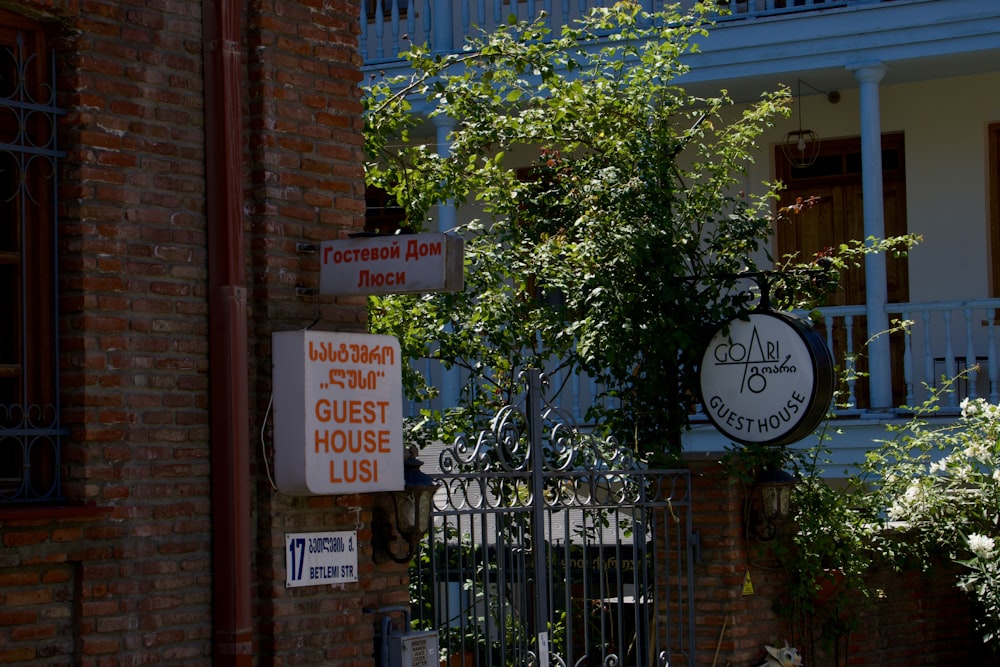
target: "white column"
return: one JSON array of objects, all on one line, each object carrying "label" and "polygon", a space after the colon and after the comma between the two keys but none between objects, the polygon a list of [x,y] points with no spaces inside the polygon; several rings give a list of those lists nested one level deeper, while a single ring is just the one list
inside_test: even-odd
[{"label": "white column", "polygon": [[[882,178],[881,137],[879,86],[887,68],[879,61],[847,65],[859,83],[861,132],[863,204],[863,228],[866,239],[873,237],[880,239],[885,238],[884,209]],[[885,411],[892,408],[892,376],[888,330],[886,257],[883,252],[865,255],[867,333],[870,340],[867,351],[869,366],[870,410]]]},{"label": "white column", "polygon": [[[441,368],[440,395],[442,410],[457,405],[460,396],[461,386],[460,370],[456,365],[449,369]],[[454,119],[444,115],[433,116],[433,122],[436,129],[437,154],[442,158],[448,158],[451,153],[451,144],[449,135],[456,125]],[[453,229],[456,223],[456,210],[453,202],[450,200],[437,205],[437,226],[439,232],[447,232]]]},{"label": "white column", "polygon": [[[436,129],[436,142],[438,155],[442,158],[448,158],[451,154],[451,143],[449,135],[455,127],[455,120],[445,115],[438,115],[433,117],[433,123]],[[450,200],[437,206],[438,231],[445,232],[449,231],[456,226],[455,208],[454,203]]]}]

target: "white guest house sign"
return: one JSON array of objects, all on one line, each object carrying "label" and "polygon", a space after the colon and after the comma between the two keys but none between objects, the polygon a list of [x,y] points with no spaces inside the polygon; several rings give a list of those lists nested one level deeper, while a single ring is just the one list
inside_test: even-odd
[{"label": "white guest house sign", "polygon": [[350,493],[403,490],[404,486],[403,466],[401,353],[397,339],[390,336],[354,333],[297,330],[272,333],[273,357],[275,482],[280,492],[301,495],[337,495]]},{"label": "white guest house sign", "polygon": [[730,320],[715,333],[703,356],[700,368],[700,388],[706,414],[720,432],[737,442],[747,444],[786,445],[804,438],[814,430],[829,409],[833,393],[833,361],[824,340],[808,320],[787,313],[764,310],[752,313],[745,318]]}]

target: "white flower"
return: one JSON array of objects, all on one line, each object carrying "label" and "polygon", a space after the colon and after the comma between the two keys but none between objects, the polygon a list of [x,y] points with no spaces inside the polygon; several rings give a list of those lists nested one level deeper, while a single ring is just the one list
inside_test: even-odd
[{"label": "white flower", "polygon": [[997,421],[1000,416],[1000,405],[989,403],[983,400],[982,406],[983,416],[986,421]]},{"label": "white flower", "polygon": [[963,462],[961,463],[950,467],[950,471],[955,479],[961,482],[967,482],[972,478],[974,471],[970,464]]},{"label": "white flower", "polygon": [[988,447],[983,442],[974,442],[967,447],[963,453],[966,457],[977,461],[984,462],[989,458],[990,454]]},{"label": "white flower", "polygon": [[993,554],[995,547],[995,540],[991,537],[979,534],[971,534],[968,539],[969,549],[978,557],[984,559],[990,558]]},{"label": "white flower", "polygon": [[915,517],[919,517],[923,512],[926,502],[926,490],[919,480],[912,480],[903,495],[896,499],[888,511],[890,518],[894,520],[905,520]]},{"label": "white flower", "polygon": [[961,413],[963,417],[968,418],[977,416],[986,421],[997,421],[1000,417],[1000,406],[988,402],[982,398],[973,399],[965,398],[960,402]]}]

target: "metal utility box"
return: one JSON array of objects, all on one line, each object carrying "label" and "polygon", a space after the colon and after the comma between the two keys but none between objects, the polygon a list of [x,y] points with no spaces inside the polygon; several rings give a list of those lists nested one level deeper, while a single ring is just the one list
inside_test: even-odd
[{"label": "metal utility box", "polygon": [[403,628],[409,629],[411,625],[409,608],[400,606],[366,610],[371,612],[386,614],[381,618],[380,627],[376,631],[376,659],[377,667],[439,667],[439,640],[437,631],[406,631],[392,629],[391,613],[403,613]]},{"label": "metal utility box", "polygon": [[434,631],[416,631],[405,633],[393,633],[388,636],[388,663],[385,667],[439,667],[439,652],[438,633]]}]

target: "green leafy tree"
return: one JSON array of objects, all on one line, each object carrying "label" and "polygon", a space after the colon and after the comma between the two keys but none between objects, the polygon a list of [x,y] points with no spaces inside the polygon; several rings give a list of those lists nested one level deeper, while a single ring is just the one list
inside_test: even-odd
[{"label": "green leafy tree", "polygon": [[[773,185],[758,197],[740,190],[757,139],[775,116],[788,113],[788,91],[766,94],[754,104],[739,107],[724,93],[710,100],[689,95],[676,81],[687,70],[681,59],[706,35],[705,9],[699,5],[690,13],[642,13],[638,3],[624,2],[594,12],[554,36],[542,23],[511,22],[454,55],[439,55],[415,46],[408,55],[413,74],[405,80],[374,79],[365,90],[367,182],[387,189],[406,213],[405,231],[421,231],[434,204],[472,205],[482,216],[453,230],[466,239],[466,286],[464,292],[371,298],[371,330],[397,336],[408,358],[433,358],[466,371],[462,406],[444,415],[425,414],[445,439],[514,397],[520,368],[559,368],[592,376],[606,392],[588,416],[620,440],[647,452],[675,452],[697,395],[695,369],[705,342],[718,324],[748,310],[747,282],[734,277],[770,263],[765,244],[772,228]],[[455,119],[447,158],[414,138],[413,128],[437,115]],[[810,296],[827,290],[830,276],[791,272],[774,294]],[[426,398],[435,394],[413,370],[405,380],[411,397]]]}]

